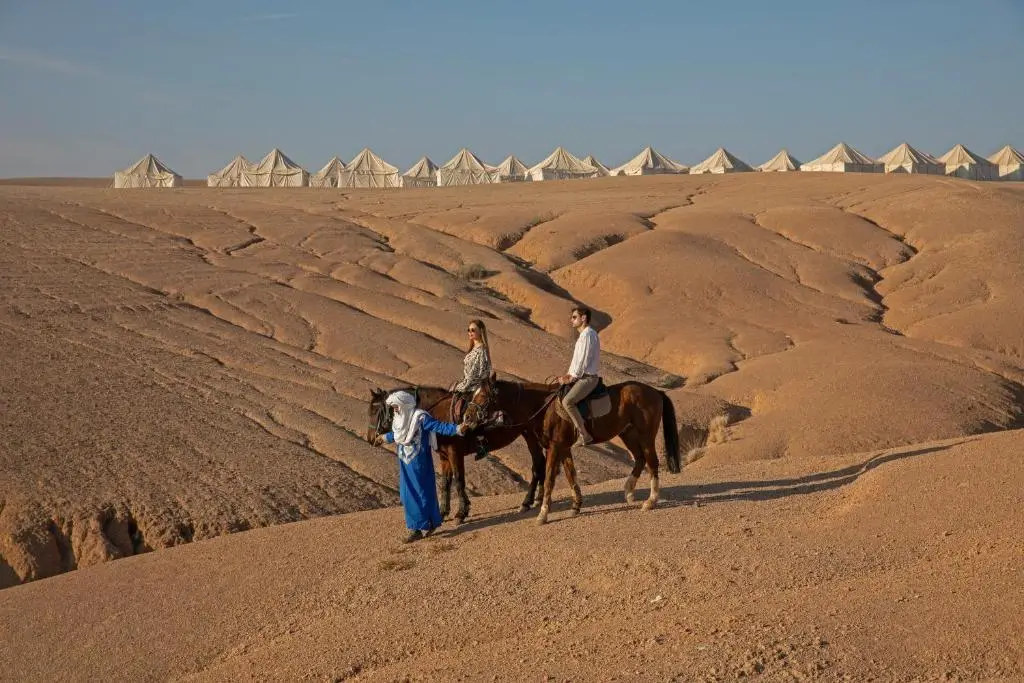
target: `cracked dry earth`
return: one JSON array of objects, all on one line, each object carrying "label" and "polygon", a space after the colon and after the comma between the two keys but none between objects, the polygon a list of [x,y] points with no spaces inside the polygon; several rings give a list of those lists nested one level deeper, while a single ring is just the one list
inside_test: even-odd
[{"label": "cracked dry earth", "polygon": [[[0,187],[0,584],[0,668],[13,679],[610,680],[805,680],[1017,680],[1024,675],[1021,438],[1024,403],[1024,186],[925,177],[745,173],[734,177],[654,177],[392,192],[182,190],[157,192],[8,184]],[[467,467],[473,507],[469,522],[409,548],[396,543],[402,526],[393,458],[363,442],[369,389],[407,383],[448,385],[460,372],[467,319],[486,319],[497,366],[508,377],[539,380],[562,372],[572,350],[566,315],[574,300],[591,306],[602,335],[607,380],[635,378],[665,387],[678,409],[682,440],[694,461],[679,475],[663,476],[663,508],[644,514],[620,499],[630,457],[617,442],[577,454],[586,507],[575,519],[559,504],[545,528],[516,512],[530,461],[521,442]]]}]

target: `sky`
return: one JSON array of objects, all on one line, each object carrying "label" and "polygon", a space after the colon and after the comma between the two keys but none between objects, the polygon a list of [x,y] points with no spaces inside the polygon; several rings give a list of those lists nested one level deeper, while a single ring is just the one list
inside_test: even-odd
[{"label": "sky", "polygon": [[625,162],[648,144],[677,161],[694,165],[722,145],[749,163],[762,163],[784,146],[800,160],[810,160],[841,140],[874,157],[905,141],[937,156],[959,142],[985,157],[1007,143],[1024,149],[1024,0],[725,0],[698,2],[647,0],[517,0],[513,2],[379,0],[375,2],[196,0],[153,2],[114,0],[0,1],[0,176],[103,176],[152,152],[185,177],[203,177],[241,154],[256,161],[276,146],[312,172],[336,155],[347,161],[366,146],[403,170],[425,154],[442,164],[464,146],[494,165],[511,153],[531,165],[561,144],[578,156],[593,154],[608,166]]}]

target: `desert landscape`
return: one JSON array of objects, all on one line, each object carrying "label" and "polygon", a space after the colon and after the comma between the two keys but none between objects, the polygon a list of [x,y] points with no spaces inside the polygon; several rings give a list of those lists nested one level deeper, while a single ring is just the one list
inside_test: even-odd
[{"label": "desert landscape", "polygon": [[[395,190],[181,188],[117,191],[105,179],[7,180],[0,187],[0,676],[14,680],[852,680],[1024,680],[1024,439],[1024,182],[978,182],[942,176],[803,172],[652,176]],[[635,379],[664,389],[675,405],[688,463],[677,476],[661,470],[662,503],[652,511],[626,501],[621,491],[632,460],[618,440],[574,454],[585,495],[582,514],[570,516],[564,477],[559,476],[549,525],[518,509],[531,464],[522,440],[466,467],[472,516],[413,545],[404,545],[395,456],[365,441],[370,390],[409,384],[448,386],[461,375],[468,319],[485,319],[499,376],[537,382],[564,373],[573,349],[568,312],[578,302],[594,309],[606,383]]]}]

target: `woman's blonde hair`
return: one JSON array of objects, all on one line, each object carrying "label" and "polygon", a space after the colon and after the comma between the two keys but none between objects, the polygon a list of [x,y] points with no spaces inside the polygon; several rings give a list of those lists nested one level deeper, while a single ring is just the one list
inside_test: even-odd
[{"label": "woman's blonde hair", "polygon": [[[476,326],[479,331],[481,342],[487,353],[489,361],[490,359],[490,352],[486,326],[482,320],[478,319],[474,319],[469,321],[469,327]],[[471,351],[473,348],[473,341],[470,340],[467,352]]]}]

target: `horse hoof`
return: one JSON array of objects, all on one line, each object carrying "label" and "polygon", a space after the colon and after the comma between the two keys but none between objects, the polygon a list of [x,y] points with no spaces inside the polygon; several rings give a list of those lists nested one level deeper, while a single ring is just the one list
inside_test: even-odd
[{"label": "horse hoof", "polygon": [[524,513],[529,511],[530,510],[532,506],[526,504],[522,504],[520,507],[520,513]]},{"label": "horse hoof", "polygon": [[632,493],[625,495],[625,499],[628,504],[632,504],[635,503],[635,497]]},{"label": "horse hoof", "polygon": [[572,507],[569,513],[571,517],[573,517],[577,516],[580,512],[580,508]]},{"label": "horse hoof", "polygon": [[536,521],[538,525],[543,525],[547,523],[548,519],[548,513],[546,509],[542,509],[541,513],[538,516]]},{"label": "horse hoof", "polygon": [[657,503],[656,501],[646,500],[641,507],[645,511],[654,509]]}]

